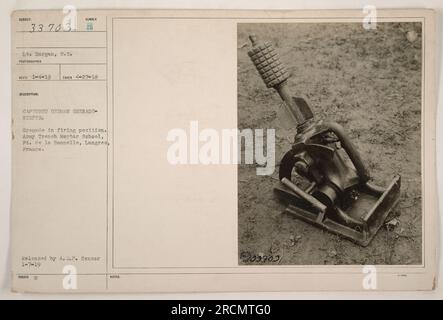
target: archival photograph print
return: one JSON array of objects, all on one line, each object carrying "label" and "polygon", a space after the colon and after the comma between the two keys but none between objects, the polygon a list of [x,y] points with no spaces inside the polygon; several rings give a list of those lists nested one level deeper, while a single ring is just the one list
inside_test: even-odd
[{"label": "archival photograph print", "polygon": [[[238,23],[237,28],[237,68],[239,151],[242,160],[238,166],[238,261],[241,265],[422,265],[422,224],[421,127],[422,105],[423,53],[422,24],[418,22],[380,22],[369,25],[354,23]],[[254,136],[254,145],[257,149],[257,141],[262,141],[262,148],[255,150],[255,156],[264,155],[265,162],[249,162],[250,141],[251,131]]]}]

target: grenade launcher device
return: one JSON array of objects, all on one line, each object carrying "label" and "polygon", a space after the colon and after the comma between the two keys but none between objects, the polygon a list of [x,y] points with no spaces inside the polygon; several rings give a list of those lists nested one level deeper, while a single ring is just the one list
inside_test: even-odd
[{"label": "grenade launcher device", "polygon": [[[345,132],[342,126],[335,122],[316,120],[308,104],[303,98],[293,97],[289,91],[287,81],[290,76],[272,45],[267,42],[259,42],[254,34],[249,36],[253,46],[248,54],[267,87],[275,89],[279,94],[295,123],[295,137],[291,148],[281,159],[279,170],[279,184],[274,190],[281,200],[287,204],[286,212],[304,221],[344,237],[362,246],[367,246],[383,224],[387,216],[399,200],[401,176],[396,175],[385,189],[372,183],[369,173],[359,153]],[[306,179],[308,187],[303,189],[292,180],[294,174]]]}]

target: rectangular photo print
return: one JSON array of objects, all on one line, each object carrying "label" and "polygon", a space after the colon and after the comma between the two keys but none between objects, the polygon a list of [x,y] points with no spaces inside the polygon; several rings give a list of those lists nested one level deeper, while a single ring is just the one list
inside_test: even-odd
[{"label": "rectangular photo print", "polygon": [[380,22],[373,26],[360,23],[323,23],[238,23],[237,28],[237,50],[238,124],[241,161],[238,166],[238,251],[239,265],[422,265],[422,189],[421,156],[422,74],[423,43],[421,22]]}]

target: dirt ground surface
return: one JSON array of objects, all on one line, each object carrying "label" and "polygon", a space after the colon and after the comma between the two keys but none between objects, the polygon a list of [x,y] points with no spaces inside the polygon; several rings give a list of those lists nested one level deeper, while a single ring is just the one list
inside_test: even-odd
[{"label": "dirt ground surface", "polygon": [[[365,30],[361,23],[336,24],[238,24],[238,128],[276,128],[276,170],[272,176],[256,176],[256,165],[239,165],[238,177],[239,241],[239,264],[320,265],[358,264],[391,265],[422,264],[421,145],[421,119],[422,43],[420,23],[378,23],[376,30]],[[278,185],[278,164],[284,153],[290,149],[296,129],[288,125],[281,101],[275,90],[266,88],[247,54],[251,47],[248,34],[256,34],[259,40],[270,41],[279,53],[282,61],[292,75],[288,84],[294,96],[305,97],[317,118],[335,121],[343,125],[349,136],[357,147],[376,184],[386,187],[396,173],[401,175],[401,194],[399,203],[386,220],[392,228],[384,225],[367,248],[362,247],[331,233],[324,231],[288,215],[282,213],[286,206],[274,196],[273,187]]]}]

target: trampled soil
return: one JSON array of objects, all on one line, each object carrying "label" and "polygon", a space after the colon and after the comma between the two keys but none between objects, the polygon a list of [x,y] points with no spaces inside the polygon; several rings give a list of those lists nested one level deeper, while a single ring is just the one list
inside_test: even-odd
[{"label": "trampled soil", "polygon": [[420,23],[378,23],[376,30],[365,30],[361,23],[343,24],[332,23],[314,24],[238,24],[238,128],[276,128],[276,159],[277,165],[284,153],[289,150],[296,130],[288,125],[280,99],[274,89],[267,89],[247,54],[251,46],[247,36],[253,32],[260,39],[272,42],[292,76],[288,84],[294,96],[304,97],[309,103],[317,118],[335,121],[344,126],[348,134],[360,152],[376,184],[386,186],[396,174],[401,174],[402,183],[400,201],[386,221],[398,222],[393,228],[382,227],[369,246],[364,248],[340,237],[319,229],[288,215],[282,214],[285,206],[276,199],[272,188],[278,184],[278,166],[272,176],[256,176],[256,165],[239,165],[238,179],[239,239],[239,263],[261,264],[245,257],[258,256],[279,257],[264,263],[281,265],[366,264],[408,265],[422,263],[421,146],[421,119],[422,43]]}]

